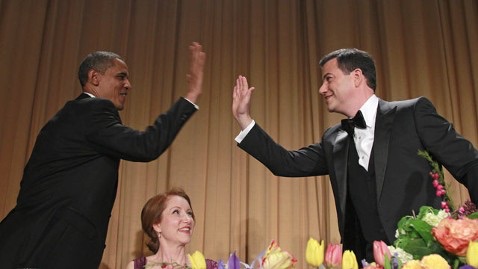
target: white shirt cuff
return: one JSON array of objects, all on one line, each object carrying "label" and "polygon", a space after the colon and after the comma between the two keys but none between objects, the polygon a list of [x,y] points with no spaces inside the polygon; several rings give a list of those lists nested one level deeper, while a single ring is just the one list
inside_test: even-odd
[{"label": "white shirt cuff", "polygon": [[183,98],[189,102],[193,105],[194,105],[197,110],[199,110],[199,106],[194,103],[188,99],[184,97]]},{"label": "white shirt cuff", "polygon": [[247,135],[254,126],[255,125],[255,121],[253,119],[252,122],[243,130],[236,136],[235,140],[237,143],[241,143],[242,141]]}]

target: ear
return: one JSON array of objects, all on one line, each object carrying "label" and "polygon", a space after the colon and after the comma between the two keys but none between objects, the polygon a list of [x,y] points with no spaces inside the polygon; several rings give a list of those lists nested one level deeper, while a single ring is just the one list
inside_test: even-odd
[{"label": "ear", "polygon": [[352,73],[354,81],[354,86],[357,87],[358,87],[364,82],[365,78],[363,75],[362,70],[358,68],[356,68],[356,69],[352,71]]},{"label": "ear", "polygon": [[161,231],[161,227],[160,223],[155,223],[157,224],[153,224],[153,226],[152,226],[156,233],[160,233]]},{"label": "ear", "polygon": [[99,85],[100,77],[99,78],[100,73],[97,71],[93,69],[92,69],[88,71],[88,81],[95,86],[97,86]]}]

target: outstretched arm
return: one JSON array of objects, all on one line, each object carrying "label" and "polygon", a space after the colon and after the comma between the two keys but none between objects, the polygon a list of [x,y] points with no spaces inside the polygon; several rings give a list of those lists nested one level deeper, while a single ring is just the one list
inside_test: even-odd
[{"label": "outstretched arm", "polygon": [[252,121],[249,110],[250,110],[250,103],[251,97],[254,87],[249,88],[247,78],[243,76],[239,76],[236,81],[236,85],[234,86],[233,95],[232,112],[236,120],[240,126],[242,130],[246,128]]},{"label": "outstretched arm", "polygon": [[190,56],[190,62],[189,71],[187,75],[188,88],[188,92],[185,97],[185,98],[194,103],[196,103],[199,96],[202,92],[203,73],[206,54],[202,51],[202,47],[198,42],[194,42],[189,46]]}]

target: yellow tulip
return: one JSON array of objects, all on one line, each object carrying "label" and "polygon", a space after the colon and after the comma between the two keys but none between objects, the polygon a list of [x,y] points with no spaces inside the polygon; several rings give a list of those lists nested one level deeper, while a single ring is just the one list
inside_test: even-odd
[{"label": "yellow tulip", "polygon": [[472,266],[476,268],[478,268],[478,241],[475,242],[471,241],[470,240],[469,245],[466,254],[466,258],[467,264]]},{"label": "yellow tulip", "polygon": [[188,256],[191,266],[192,269],[206,269],[206,263],[204,255],[200,252],[198,251],[196,251],[191,255],[188,254]]},{"label": "yellow tulip", "polygon": [[312,266],[318,267],[323,263],[324,259],[324,241],[322,240],[320,244],[319,244],[317,240],[310,238],[307,243],[306,252],[306,262]]},{"label": "yellow tulip", "polygon": [[342,269],[358,269],[358,265],[356,257],[353,251],[347,250],[345,250],[343,254],[342,261]]}]

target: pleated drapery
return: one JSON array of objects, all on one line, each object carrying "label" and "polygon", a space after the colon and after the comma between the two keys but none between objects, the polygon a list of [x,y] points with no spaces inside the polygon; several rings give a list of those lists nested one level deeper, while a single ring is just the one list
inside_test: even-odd
[{"label": "pleated drapery", "polygon": [[[308,268],[305,259],[305,247],[309,236],[338,244],[339,238],[333,195],[327,177],[291,178],[275,177],[261,164],[238,148],[233,140],[240,130],[231,113],[232,89],[238,75],[245,75],[255,89],[252,104],[252,116],[274,139],[287,148],[294,149],[316,142],[327,128],[339,122],[344,116],[328,112],[317,90],[322,80],[318,60],[325,54],[341,47],[356,47],[370,52],[375,57],[378,73],[378,96],[389,101],[425,96],[432,100],[440,113],[452,122],[457,130],[477,146],[478,139],[478,49],[478,1],[472,0],[170,0],[0,0],[0,219],[14,207],[22,174],[39,130],[65,102],[78,96],[81,90],[77,77],[78,65],[88,53],[97,50],[110,50],[122,55],[128,64],[133,87],[121,116],[124,123],[142,130],[187,90],[185,77],[188,65],[187,47],[193,41],[201,42],[207,55],[204,91],[198,103],[200,109],[181,131],[174,143],[158,160],[148,163],[121,162],[117,199],[112,214],[101,268],[122,268],[135,257],[149,254],[141,228],[139,212],[148,198],[173,186],[183,187],[191,197],[197,221],[189,252],[199,250],[210,259],[226,259],[233,250],[243,261],[250,262],[274,239],[298,259],[297,268]],[[455,202],[459,203],[468,199],[467,191],[447,174]]]}]

